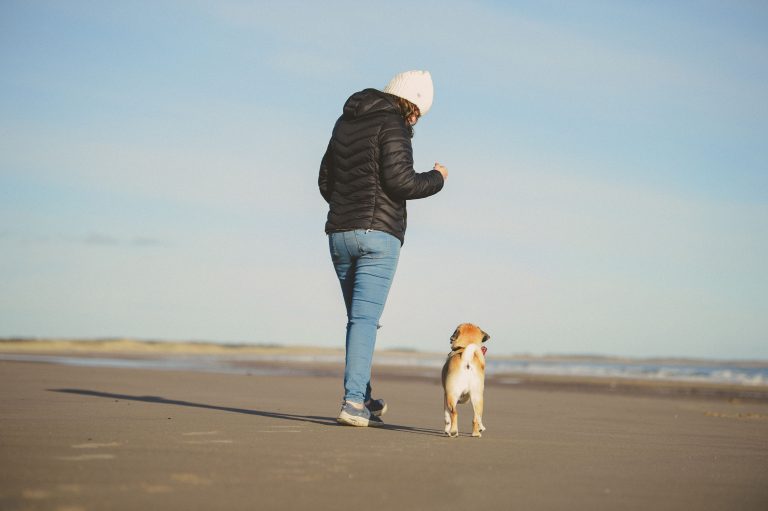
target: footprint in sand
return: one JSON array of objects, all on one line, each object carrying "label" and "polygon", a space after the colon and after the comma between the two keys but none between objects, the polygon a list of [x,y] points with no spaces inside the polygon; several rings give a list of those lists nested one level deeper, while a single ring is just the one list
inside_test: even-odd
[{"label": "footprint in sand", "polygon": [[271,429],[265,430],[256,430],[252,432],[256,433],[300,433],[303,431],[295,425],[287,425],[283,426],[271,426]]},{"label": "footprint in sand", "polygon": [[208,440],[192,440],[184,441],[184,443],[189,444],[232,444],[234,441],[227,439],[212,439]]},{"label": "footprint in sand", "polygon": [[22,493],[23,499],[36,500],[42,500],[47,498],[51,495],[48,491],[40,489],[25,489]]},{"label": "footprint in sand", "polygon": [[81,491],[81,486],[77,484],[59,484],[57,487],[58,490],[64,492],[68,493],[79,494]]},{"label": "footprint in sand", "polygon": [[[22,498],[29,500],[45,500],[52,496],[50,491],[39,489],[25,489],[22,493]],[[54,511],[86,511],[85,508],[77,505],[66,505],[62,506],[57,506]],[[79,485],[58,485],[58,490],[70,493],[79,493],[80,489]]]},{"label": "footprint in sand", "polygon": [[102,460],[113,459],[116,457],[111,454],[87,454],[89,455],[69,456],[63,456],[57,457],[57,459],[69,461],[79,461]]},{"label": "footprint in sand", "polygon": [[156,484],[142,483],[142,490],[146,493],[152,494],[169,493],[173,491],[173,489],[171,486],[160,484]]},{"label": "footprint in sand", "polygon": [[213,482],[211,480],[193,473],[174,473],[169,476],[175,481],[186,484],[195,485],[209,485]]},{"label": "footprint in sand", "polygon": [[[230,444],[234,442],[229,439],[201,439],[199,440],[186,440],[182,442],[190,444]],[[188,432],[182,433],[182,436],[191,437],[195,437],[217,435],[219,434],[219,431],[202,431],[200,432]]]},{"label": "footprint in sand", "polygon": [[76,444],[71,446],[72,448],[81,449],[93,449],[107,447],[115,447],[121,444],[117,442],[101,443],[88,442],[90,443]]},{"label": "footprint in sand", "polygon": [[768,420],[768,415],[757,413],[748,412],[730,413],[724,413],[712,411],[706,411],[705,416],[724,418],[743,420]]},{"label": "footprint in sand", "polygon": [[[113,459],[116,457],[112,454],[108,454],[88,454],[73,456],[60,456],[56,459],[71,461],[81,461],[100,460]],[[95,449],[109,447],[115,447],[121,444],[117,442],[108,442],[104,443],[92,442],[71,445],[71,448],[78,449]]]}]

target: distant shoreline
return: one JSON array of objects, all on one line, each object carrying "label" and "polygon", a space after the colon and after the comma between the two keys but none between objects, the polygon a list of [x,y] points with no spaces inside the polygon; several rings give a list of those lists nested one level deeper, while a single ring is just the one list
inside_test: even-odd
[{"label": "distant shoreline", "polygon": [[[48,338],[26,337],[0,337],[0,352],[35,352],[48,351],[109,353],[206,354],[298,354],[333,354],[344,353],[342,348],[302,345],[286,345],[275,343],[220,342],[212,341],[182,341],[124,338]],[[594,354],[544,354],[540,355],[524,354],[497,354],[490,351],[494,359],[503,360],[563,362],[593,362],[643,364],[694,364],[704,366],[726,366],[742,368],[768,368],[768,359],[715,359],[688,357],[636,357]],[[430,352],[411,349],[393,348],[391,349],[377,349],[377,353],[389,355],[405,355],[417,358],[443,357],[448,352]]]}]

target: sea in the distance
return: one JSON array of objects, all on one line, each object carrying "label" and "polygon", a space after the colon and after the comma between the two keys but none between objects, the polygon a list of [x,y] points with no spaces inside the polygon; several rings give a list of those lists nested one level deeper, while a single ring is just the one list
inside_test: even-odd
[{"label": "sea in the distance", "polygon": [[[510,384],[515,383],[514,376],[551,376],[637,380],[690,382],[754,386],[768,386],[768,362],[714,362],[699,360],[670,360],[614,359],[595,357],[494,357],[488,354],[486,373],[503,383],[508,374]],[[212,355],[156,354],[150,357],[96,355],[82,356],[76,354],[60,355],[38,354],[0,353],[0,360],[100,367],[198,371],[244,374],[299,374],[307,372],[300,364],[343,364],[343,354],[269,354]],[[374,364],[414,368],[424,375],[437,374],[444,361],[444,356],[415,353],[388,353],[384,351],[375,355]],[[269,367],[259,366],[260,362],[275,363]],[[292,364],[281,368],[279,363]]]}]

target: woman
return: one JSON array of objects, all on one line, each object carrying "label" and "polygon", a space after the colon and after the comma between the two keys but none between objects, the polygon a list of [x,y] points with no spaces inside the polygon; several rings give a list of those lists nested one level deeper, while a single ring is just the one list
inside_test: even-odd
[{"label": "woman", "polygon": [[437,162],[432,171],[421,173],[414,172],[411,141],[414,124],[432,107],[433,87],[430,73],[426,71],[410,71],[396,75],[383,90],[367,89],[353,94],[345,103],[342,116],[337,120],[326,152],[321,163],[318,182],[321,194],[330,205],[325,230],[328,235],[331,256],[341,287],[347,313],[346,358],[344,381],[345,396],[337,422],[354,426],[381,425],[380,417],[386,410],[385,401],[372,399],[370,382],[371,366],[378,325],[395,272],[406,229],[406,201],[430,196],[441,191],[448,171]]}]

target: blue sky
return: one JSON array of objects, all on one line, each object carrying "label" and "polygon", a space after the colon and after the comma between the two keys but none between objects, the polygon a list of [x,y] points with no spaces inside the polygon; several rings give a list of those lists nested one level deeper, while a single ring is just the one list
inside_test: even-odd
[{"label": "blue sky", "polygon": [[438,160],[450,169],[448,184],[438,196],[409,204],[409,229],[377,345],[443,351],[457,323],[475,321],[492,335],[490,349],[500,353],[593,353],[642,356],[768,358],[768,143],[768,8],[763,2],[391,2],[387,4],[356,2],[4,2],[0,6],[0,336],[98,337],[116,336],[342,346],[345,318],[323,231],[326,206],[316,189],[317,168],[333,124],[348,94],[366,87],[382,87],[397,71],[430,69],[435,83],[435,105],[417,126],[414,147],[417,170],[426,171]]}]

